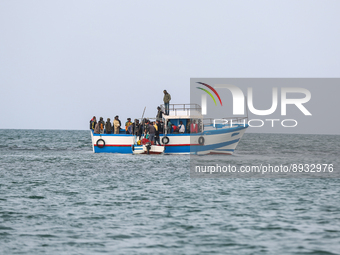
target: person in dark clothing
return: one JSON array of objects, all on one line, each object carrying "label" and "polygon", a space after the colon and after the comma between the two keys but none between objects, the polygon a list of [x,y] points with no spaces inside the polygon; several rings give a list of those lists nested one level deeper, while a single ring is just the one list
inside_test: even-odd
[{"label": "person in dark clothing", "polygon": [[97,123],[96,121],[96,117],[94,115],[93,117],[90,121],[90,129],[93,130],[94,130]]},{"label": "person in dark clothing", "polygon": [[105,125],[106,134],[111,134],[112,132],[112,125],[110,121],[110,118],[107,118],[107,121]]},{"label": "person in dark clothing", "polygon": [[167,124],[167,132],[168,134],[172,133],[172,127],[173,125],[170,120],[169,120]]},{"label": "person in dark clothing", "polygon": [[160,137],[159,137],[161,126],[158,120],[156,120],[156,125],[157,129],[156,127],[155,138],[155,144],[156,146],[158,142],[159,145],[161,145],[160,142]]},{"label": "person in dark clothing", "polygon": [[119,125],[121,128],[121,122],[118,115],[116,116],[118,121],[119,121]]},{"label": "person in dark clothing", "polygon": [[144,135],[145,127],[146,123],[146,119],[143,119],[141,123],[140,124],[140,132],[141,136]]},{"label": "person in dark clothing", "polygon": [[160,120],[159,121],[161,120],[163,116],[163,112],[159,106],[157,108],[158,111],[156,116],[156,120]]},{"label": "person in dark clothing", "polygon": [[135,119],[134,126],[133,134],[137,137],[139,137],[139,141],[141,139],[142,129],[142,127],[140,123],[139,124],[139,120]]},{"label": "person in dark clothing", "polygon": [[142,125],[142,133],[145,133],[145,129],[146,130],[148,134],[149,132],[149,123],[150,123],[148,119],[144,119]]},{"label": "person in dark clothing", "polygon": [[139,126],[140,137],[143,135],[144,131],[144,124],[142,123],[140,123]]},{"label": "person in dark clothing", "polygon": [[100,125],[100,134],[104,134],[104,131],[105,123],[102,116],[101,118],[100,116],[100,121],[98,122]]},{"label": "person in dark clothing", "polygon": [[156,131],[155,127],[151,124],[153,123],[151,123],[149,121],[148,126],[149,140],[152,142],[154,142],[155,135]]},{"label": "person in dark clothing", "polygon": [[190,133],[190,119],[187,120],[186,128],[186,132],[189,133]]},{"label": "person in dark clothing", "polygon": [[164,122],[161,120],[159,123],[159,133],[162,134],[164,133]]}]

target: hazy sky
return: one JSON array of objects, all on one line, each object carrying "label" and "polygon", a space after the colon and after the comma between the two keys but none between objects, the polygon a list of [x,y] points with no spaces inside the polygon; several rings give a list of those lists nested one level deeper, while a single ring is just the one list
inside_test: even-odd
[{"label": "hazy sky", "polygon": [[[112,118],[118,114],[123,122],[127,117],[140,118],[146,105],[146,116],[152,117],[156,116],[156,107],[162,103],[163,89],[167,89],[172,97],[171,103],[190,103],[190,77],[340,77],[340,36],[338,31],[340,22],[340,1],[196,1],[46,1],[1,1],[0,3],[0,59],[1,117],[0,128],[55,129],[88,129],[89,121],[93,115]],[[334,93],[340,95],[340,87],[336,87]],[[319,102],[331,104],[335,102]]]}]

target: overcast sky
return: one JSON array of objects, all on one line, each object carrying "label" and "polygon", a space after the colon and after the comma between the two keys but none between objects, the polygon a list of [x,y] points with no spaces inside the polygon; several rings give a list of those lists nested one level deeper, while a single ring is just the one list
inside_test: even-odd
[{"label": "overcast sky", "polygon": [[[172,97],[171,103],[190,103],[190,77],[340,77],[340,35],[338,31],[340,22],[340,1],[196,1],[60,1],[13,1],[0,1],[0,78],[1,98],[0,102],[1,116],[0,128],[41,129],[88,129],[92,115],[112,118],[118,114],[123,122],[127,117],[140,118],[146,105],[146,116],[155,117],[158,105],[162,104],[163,90],[167,89]],[[319,102],[334,105],[334,109],[340,105],[336,102]],[[336,87],[333,92],[340,95],[340,87]]]}]

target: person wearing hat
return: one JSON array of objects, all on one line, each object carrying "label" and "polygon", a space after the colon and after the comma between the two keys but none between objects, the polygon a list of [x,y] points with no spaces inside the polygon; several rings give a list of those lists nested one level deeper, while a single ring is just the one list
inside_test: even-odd
[{"label": "person wearing hat", "polygon": [[125,124],[125,128],[126,134],[130,134],[129,130],[128,130],[130,125],[132,125],[131,118],[127,118],[127,122]]},{"label": "person wearing hat", "polygon": [[162,119],[163,113],[163,112],[159,106],[157,108],[158,111],[156,116],[156,120],[160,121]]},{"label": "person wearing hat", "polygon": [[120,116],[116,115],[114,120],[113,122],[114,130],[114,134],[119,134],[121,124],[120,126],[120,122],[119,117]]}]

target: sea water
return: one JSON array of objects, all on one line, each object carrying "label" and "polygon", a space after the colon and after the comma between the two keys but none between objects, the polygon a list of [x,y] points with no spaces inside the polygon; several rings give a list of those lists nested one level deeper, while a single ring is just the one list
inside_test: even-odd
[{"label": "sea water", "polygon": [[[190,177],[190,157],[186,155],[141,155],[93,154],[91,144],[90,131],[24,130],[0,130],[0,254],[215,254],[340,254],[340,183],[338,178],[233,178],[199,179]],[[339,164],[339,152],[340,136],[316,135],[252,134],[246,132],[233,156],[224,156],[223,160],[236,165],[264,162],[268,164],[279,164],[291,159],[313,163],[334,164],[337,172]]]}]

